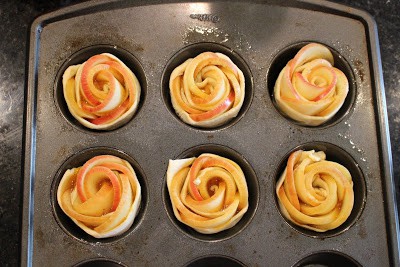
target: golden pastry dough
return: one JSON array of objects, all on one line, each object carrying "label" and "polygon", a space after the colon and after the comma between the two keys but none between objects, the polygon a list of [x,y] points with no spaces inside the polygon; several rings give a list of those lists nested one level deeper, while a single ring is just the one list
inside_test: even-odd
[{"label": "golden pastry dough", "polygon": [[342,106],[348,93],[349,87],[348,80],[342,71],[332,66],[334,62],[332,54],[328,48],[320,44],[314,43],[310,43],[301,49],[292,60],[290,60],[280,73],[274,88],[274,95],[277,105],[286,115],[295,120],[310,126],[317,126],[324,123],[335,115]]},{"label": "golden pastry dough", "polygon": [[230,58],[223,54],[210,52],[204,52],[193,58],[189,59],[179,66],[175,68],[170,77],[170,92],[172,104],[178,116],[186,123],[195,126],[206,128],[219,126],[237,116],[243,103],[245,94],[245,80],[242,71],[232,62]]},{"label": "golden pastry dough", "polygon": [[319,232],[323,232],[337,228],[347,220],[353,208],[354,200],[353,184],[351,175],[345,167],[337,163],[325,160],[326,156],[324,152],[306,151],[299,150],[291,154],[289,158],[285,169],[276,186],[276,193],[278,197],[280,210],[285,217],[292,222],[304,228]]},{"label": "golden pastry dough", "polygon": [[243,217],[248,208],[248,190],[246,180],[244,174],[239,165],[229,159],[212,154],[205,153],[196,158],[191,158],[175,160],[170,160],[167,173],[167,184],[174,213],[178,220],[199,232],[205,234],[210,234],[217,233],[232,227]]},{"label": "golden pastry dough", "polygon": [[141,187],[138,181],[134,170],[128,162],[112,155],[101,155],[93,158],[86,162],[83,166],[67,170],[61,180],[57,192],[57,200],[59,205],[66,215],[72,219],[80,228],[90,235],[96,238],[104,238],[116,236],[122,234],[130,228],[139,209],[141,198]]},{"label": "golden pastry dough", "polygon": [[140,97],[141,89],[139,82],[134,74],[123,62],[113,55],[108,53],[104,53],[92,57],[82,64],[74,65],[67,68],[63,75],[63,93],[69,110],[73,117],[86,127],[91,129],[102,130],[110,130],[118,127],[122,125],[132,118],[137,109]]}]

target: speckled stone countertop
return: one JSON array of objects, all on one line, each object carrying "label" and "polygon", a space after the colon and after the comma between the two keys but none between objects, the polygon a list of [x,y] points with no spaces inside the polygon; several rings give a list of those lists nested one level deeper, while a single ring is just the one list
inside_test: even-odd
[{"label": "speckled stone countertop", "polygon": [[[24,104],[25,68],[27,52],[27,38],[30,25],[34,18],[42,14],[67,5],[78,3],[78,0],[24,0],[16,0],[12,1],[0,1],[0,31],[1,35],[0,44],[0,164],[0,266],[19,266],[20,222],[22,179],[23,123]],[[335,0],[335,2],[344,4],[367,11],[374,17],[377,23],[380,45],[390,131],[394,175],[396,183],[396,188],[399,193],[398,180],[400,176],[400,148],[399,143],[400,119],[400,47],[397,43],[400,39],[400,0]]]}]

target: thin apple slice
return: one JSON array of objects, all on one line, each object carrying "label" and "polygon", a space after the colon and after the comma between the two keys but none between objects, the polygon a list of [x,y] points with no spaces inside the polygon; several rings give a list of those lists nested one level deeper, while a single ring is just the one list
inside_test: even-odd
[{"label": "thin apple slice", "polygon": [[245,90],[245,83],[243,74],[231,60],[227,56],[220,53],[204,52],[192,59],[189,59],[173,70],[169,81],[172,105],[179,117],[188,124],[207,128],[221,125],[237,115],[244,101]]},{"label": "thin apple slice", "polygon": [[323,98],[335,89],[337,79],[335,73],[332,68],[328,68],[324,66],[314,68],[306,77],[300,73],[295,73],[293,79],[293,84],[299,94],[303,97],[308,100],[317,101]]},{"label": "thin apple slice", "polygon": [[229,96],[219,105],[214,109],[203,113],[201,114],[191,114],[190,117],[195,121],[202,121],[210,119],[221,114],[229,109],[233,103],[235,96],[233,91],[232,90],[229,94]]},{"label": "thin apple slice", "polygon": [[73,207],[75,211],[81,214],[91,216],[101,216],[108,213],[112,211],[114,199],[114,192],[112,184],[108,182],[104,182],[101,186],[99,190],[90,198],[86,201],[82,203],[73,202]]},{"label": "thin apple slice", "polygon": [[325,46],[317,43],[310,43],[301,48],[300,50],[293,59],[291,64],[290,67],[290,74],[292,75],[297,67],[315,59],[324,59],[328,61],[333,65],[334,65],[334,59],[332,54],[329,49]]}]

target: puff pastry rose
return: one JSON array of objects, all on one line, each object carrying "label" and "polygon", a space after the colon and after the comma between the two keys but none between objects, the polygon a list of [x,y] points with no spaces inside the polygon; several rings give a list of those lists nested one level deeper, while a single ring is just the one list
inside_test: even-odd
[{"label": "puff pastry rose", "polygon": [[57,194],[57,200],[59,205],[64,212],[69,217],[82,229],[90,235],[96,238],[105,238],[120,235],[130,228],[139,209],[141,198],[141,187],[137,179],[135,172],[130,163],[118,157],[110,155],[100,155],[88,160],[83,166],[67,170],[63,176],[58,187]]},{"label": "puff pastry rose", "polygon": [[191,158],[174,160],[170,160],[167,173],[167,184],[174,213],[178,220],[199,232],[205,234],[210,234],[217,233],[232,227],[243,217],[248,208],[248,192],[246,180],[244,174],[239,165],[228,159],[217,155],[205,153],[196,158]]},{"label": "puff pastry rose", "polygon": [[320,44],[314,43],[310,43],[302,48],[293,59],[290,60],[280,73],[274,88],[274,96],[277,104],[284,113],[291,118],[306,125],[315,126],[322,124],[334,116],[343,104],[348,93],[349,88],[348,79],[342,71],[333,67],[334,61],[333,56],[328,48]]},{"label": "puff pastry rose", "polygon": [[245,80],[242,72],[225,54],[210,52],[203,52],[194,58],[190,58],[172,71],[169,84],[172,104],[178,116],[186,123],[195,126],[206,128],[219,126],[236,117],[243,103],[245,94]]},{"label": "puff pastry rose", "polygon": [[278,197],[280,210],[285,217],[292,222],[304,228],[319,232],[323,232],[337,228],[347,220],[353,208],[354,200],[353,184],[351,175],[345,167],[337,163],[326,160],[326,156],[324,152],[306,151],[299,150],[291,154],[289,158],[285,169],[276,186],[276,193]]},{"label": "puff pastry rose", "polygon": [[67,68],[63,75],[63,93],[69,110],[73,117],[86,127],[91,129],[102,130],[110,130],[118,127],[125,123],[133,116],[137,109],[140,97],[141,89],[139,82],[134,73],[119,59],[113,55],[108,53],[103,53],[92,57],[82,64],[74,65]]}]

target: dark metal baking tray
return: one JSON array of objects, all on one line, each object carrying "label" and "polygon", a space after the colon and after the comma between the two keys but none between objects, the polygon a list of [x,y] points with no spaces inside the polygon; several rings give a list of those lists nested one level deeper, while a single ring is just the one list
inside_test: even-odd
[{"label": "dark metal baking tray", "polygon": [[[313,0],[299,1],[223,1],[191,3],[176,1],[106,1],[87,2],[62,9],[36,18],[31,27],[26,97],[24,172],[21,266],[70,266],[93,259],[134,266],[198,266],[195,260],[204,257],[217,264],[226,261],[247,266],[290,266],[309,263],[314,259],[331,259],[338,262],[347,255],[363,266],[399,266],[398,223],[394,199],[390,144],[377,31],[374,20],[365,12],[329,2]],[[358,205],[353,221],[340,232],[321,237],[300,232],[285,221],[277,208],[274,191],[277,176],[288,153],[299,146],[323,149],[340,160],[342,152],[352,161],[352,168],[359,169]],[[171,215],[165,183],[165,176],[169,159],[198,154],[204,150],[211,151],[239,160],[255,176],[250,185],[250,212],[238,229],[214,236],[197,235],[182,227]],[[94,241],[77,230],[60,213],[54,198],[54,189],[62,171],[92,155],[109,152],[132,160],[143,185],[144,197],[137,221],[129,232],[118,238]],[[139,111],[129,123],[115,130],[102,132],[83,129],[70,116],[60,96],[59,81],[63,70],[69,63],[75,63],[103,50],[114,52],[138,68],[143,90]],[[245,107],[232,124],[209,130],[190,127],[181,122],[172,111],[165,86],[165,79],[176,61],[208,49],[226,52],[238,63],[248,67]],[[350,99],[341,112],[334,120],[320,127],[304,127],[289,120],[277,110],[271,96],[276,66],[299,45],[311,41],[323,43],[337,53],[337,58],[347,66],[351,81]]]}]

